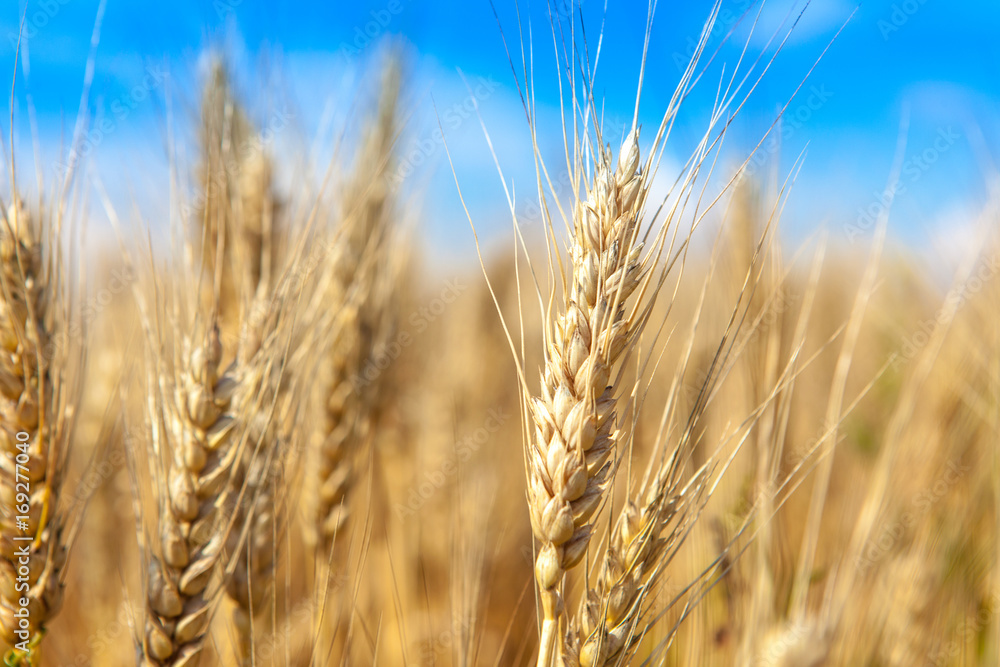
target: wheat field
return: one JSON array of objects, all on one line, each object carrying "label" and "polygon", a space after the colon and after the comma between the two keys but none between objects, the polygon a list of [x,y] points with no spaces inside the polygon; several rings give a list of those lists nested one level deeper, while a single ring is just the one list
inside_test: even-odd
[{"label": "wheat field", "polygon": [[[83,112],[68,129],[55,178],[30,166],[30,142],[14,139],[36,120],[11,99],[0,229],[0,618],[5,666],[414,665],[905,667],[1000,665],[1000,221],[996,190],[974,220],[975,248],[953,263],[935,265],[888,232],[889,206],[873,217],[862,242],[845,244],[820,221],[798,240],[781,223],[809,161],[797,158],[785,172],[757,173],[753,156],[783,129],[789,101],[838,42],[819,43],[797,80],[769,82],[797,21],[781,24],[760,57],[730,25],[722,2],[704,4],[704,23],[672,81],[646,71],[673,46],[658,43],[653,21],[669,21],[671,8],[650,3],[643,23],[629,27],[641,54],[629,73],[601,70],[603,27],[581,3],[549,3],[545,22],[498,19],[496,33],[523,116],[518,126],[530,149],[515,178],[504,171],[502,133],[479,115],[495,84],[468,78],[471,104],[462,111],[483,138],[476,150],[500,175],[487,183],[466,173],[447,127],[455,110],[435,106],[437,164],[462,206],[449,229],[470,241],[460,261],[442,264],[424,222],[437,215],[427,178],[409,178],[416,92],[407,45],[387,34],[371,40],[363,80],[349,94],[351,113],[321,152],[285,147],[239,80],[226,48],[207,50],[183,112],[163,121],[184,153],[168,142],[169,181],[158,184],[165,204],[152,211],[122,200],[87,144],[101,121]],[[757,86],[774,93],[778,110],[733,165],[723,147]],[[745,55],[721,67],[715,41],[726,32]],[[637,82],[628,96],[609,101],[602,75]],[[535,92],[544,69],[559,81],[556,107]],[[477,207],[484,188],[502,194],[507,210]],[[755,26],[759,5],[747,2],[740,20]],[[621,121],[604,112],[612,104],[633,111]],[[25,60],[12,60],[15,97]],[[688,109],[707,87],[710,104]]]}]

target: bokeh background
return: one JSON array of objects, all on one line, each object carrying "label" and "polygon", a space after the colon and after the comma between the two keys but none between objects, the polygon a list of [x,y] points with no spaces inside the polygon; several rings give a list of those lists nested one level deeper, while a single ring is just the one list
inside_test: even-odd
[{"label": "bokeh background", "polygon": [[[65,606],[45,641],[53,664],[134,665],[136,639],[123,619],[146,608],[133,525],[157,517],[134,501],[147,490],[126,464],[151,441],[144,429],[142,351],[157,359],[131,295],[198,274],[185,266],[145,262],[146,231],[157,259],[171,257],[168,237],[204,243],[202,226],[227,207],[198,191],[200,179],[231,166],[210,158],[228,135],[203,131],[230,101],[250,119],[264,146],[251,173],[274,178],[238,183],[261,230],[268,210],[289,248],[314,202],[320,219],[307,257],[286,253],[293,275],[304,264],[330,278],[303,319],[343,314],[293,366],[312,392],[299,436],[314,438],[340,400],[361,395],[335,357],[355,343],[352,372],[374,372],[358,463],[347,566],[320,584],[310,516],[293,506],[289,547],[273,546],[275,580],[288,582],[274,602],[275,626],[256,633],[261,643],[294,624],[282,641],[307,658],[258,664],[310,664],[311,649],[342,651],[345,664],[494,664],[531,665],[537,648],[532,532],[524,501],[522,399],[536,390],[545,321],[525,264],[514,265],[512,217],[519,221],[544,294],[546,260],[526,97],[531,97],[538,152],[558,185],[546,196],[568,200],[562,120],[570,115],[561,63],[574,42],[597,71],[592,91],[613,150],[638,114],[643,155],[692,55],[712,2],[658,3],[650,25],[646,2],[360,0],[353,2],[18,0],[0,8],[0,62],[14,93],[5,106],[4,159],[15,149],[18,190],[57,194],[72,138],[80,135],[76,209],[86,214],[82,271],[93,276],[80,304],[89,322],[81,440],[112,463],[100,480],[67,575]],[[664,615],[636,654],[638,661],[669,655],[669,665],[731,665],[777,645],[799,667],[827,652],[829,665],[992,665],[1000,654],[997,425],[1000,388],[996,225],[1000,158],[1000,4],[984,0],[770,1],[722,0],[693,91],[684,102],[649,191],[657,205],[706,132],[720,85],[738,71],[740,110],[729,124],[713,172],[698,183],[712,201],[744,163],[749,186],[730,189],[694,236],[689,265],[672,268],[635,357],[636,401],[621,411],[629,455],[600,524],[609,527],[658,447],[691,446],[685,474],[722,452],[735,456],[689,539],[650,597]],[[801,484],[742,558],[723,569],[677,637],[666,631],[680,613],[668,601],[724,558],[780,481]],[[384,66],[392,49],[401,55],[402,82],[398,139],[365,151],[381,97],[396,100]],[[363,630],[324,643],[297,619],[328,599]],[[213,622],[211,651],[225,665],[236,654],[228,607]],[[888,248],[866,274],[878,220],[891,206]],[[221,333],[229,359],[246,343],[242,321]],[[356,181],[379,185],[384,163],[398,189],[358,188]],[[383,225],[393,242],[363,250]],[[780,231],[767,234],[771,206],[781,208]],[[676,223],[682,240],[693,216],[689,207]],[[182,322],[164,320],[169,335],[188,334]],[[527,378],[520,387],[512,357],[521,357]],[[512,343],[499,325],[497,310],[511,323]],[[838,572],[850,583],[827,596]],[[244,313],[230,291],[228,315]],[[120,246],[108,210],[123,224]],[[118,278],[127,256],[138,269]],[[226,70],[231,91],[212,74]],[[289,497],[308,487],[289,482]]]}]

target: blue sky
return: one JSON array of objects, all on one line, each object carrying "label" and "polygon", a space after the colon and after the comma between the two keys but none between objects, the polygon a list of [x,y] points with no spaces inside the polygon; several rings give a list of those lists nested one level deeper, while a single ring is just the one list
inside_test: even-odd
[{"label": "blue sky", "polygon": [[[534,184],[527,127],[498,22],[488,2],[432,2],[428,0],[359,0],[352,2],[233,0],[181,0],[171,3],[107,0],[89,105],[92,119],[107,119],[106,132],[92,134],[91,166],[123,210],[133,198],[148,212],[161,205],[168,189],[167,159],[168,125],[182,158],[192,134],[198,77],[204,73],[207,49],[222,49],[237,70],[237,87],[262,126],[274,120],[275,108],[293,115],[276,138],[289,156],[305,148],[321,162],[355,119],[351,107],[370,96],[379,39],[403,37],[409,61],[408,123],[401,150],[427,153],[412,175],[429,243],[460,255],[471,250],[471,237],[443,148],[429,145],[440,116],[469,206],[486,235],[500,236],[510,223],[503,190],[477,118],[462,109],[472,90],[508,181],[527,198]],[[902,118],[908,115],[907,148],[890,227],[899,239],[918,244],[962,237],[986,200],[993,160],[1000,158],[1000,2],[921,0],[867,2],[859,8],[849,0],[816,0],[807,8],[783,50],[730,131],[722,162],[731,168],[761,136],[785,102],[789,102],[781,143],[761,152],[759,173],[785,176],[802,150],[809,148],[784,219],[791,234],[803,236],[823,223],[843,238],[865,208],[872,209],[888,183]],[[31,147],[26,100],[35,108],[44,162],[51,164],[77,113],[98,0],[22,0],[28,49],[17,91],[15,127],[20,155]],[[608,118],[630,118],[641,52],[646,3],[609,3],[606,16],[601,0],[583,0],[584,22],[592,45],[603,21],[603,48],[596,88]],[[661,2],[654,19],[641,118],[651,130],[676,84],[680,67],[710,8],[710,2]],[[735,65],[750,19],[737,22],[751,0],[725,0],[709,49],[720,52],[682,113],[667,159],[680,163],[703,130],[718,78]],[[544,156],[555,165],[562,151],[553,49],[545,2],[519,3],[525,41],[530,24]],[[756,54],[787,15],[797,16],[803,2],[770,0],[749,47]],[[0,60],[13,64],[12,39],[21,15],[13,2],[0,11]],[[500,25],[519,65],[518,17],[513,0],[495,0]],[[853,17],[794,99],[788,99],[820,53],[853,11]]]}]

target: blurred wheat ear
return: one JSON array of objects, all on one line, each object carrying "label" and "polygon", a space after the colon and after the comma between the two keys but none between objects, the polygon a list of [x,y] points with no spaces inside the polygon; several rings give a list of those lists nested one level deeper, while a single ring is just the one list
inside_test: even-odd
[{"label": "blurred wheat ear", "polygon": [[320,563],[333,559],[332,549],[347,525],[351,490],[360,478],[359,461],[367,455],[366,449],[373,437],[372,429],[387,379],[373,361],[394,334],[397,281],[402,262],[396,193],[389,177],[395,165],[395,145],[399,131],[401,71],[400,54],[392,54],[383,74],[377,112],[368,127],[341,196],[331,256],[326,266],[324,304],[329,313],[325,339],[324,382],[317,388],[321,428],[317,436],[316,473],[313,503],[316,552]]},{"label": "blurred wheat ear", "polygon": [[[61,493],[69,459],[79,395],[78,380],[84,363],[81,335],[71,337],[67,279],[60,242],[61,223],[48,210],[29,211],[19,199],[7,208],[0,229],[0,341],[3,352],[0,361],[0,499],[4,504],[0,521],[0,627],[3,641],[13,647],[4,660],[10,665],[37,665],[46,626],[59,611],[62,601],[65,571],[74,524]],[[27,589],[20,573],[27,564]],[[20,612],[26,599],[27,618]]]},{"label": "blurred wheat ear", "polygon": [[233,615],[239,659],[248,665],[252,661],[255,622],[265,608],[280,553],[279,522],[284,513],[283,488],[289,445],[295,434],[283,416],[298,399],[291,390],[288,364],[296,321],[290,312],[300,285],[289,284],[286,263],[287,241],[279,237],[278,208],[272,184],[272,162],[267,148],[229,87],[228,75],[221,61],[216,63],[203,95],[201,116],[200,208],[191,224],[192,246],[201,247],[205,268],[223,277],[215,286],[230,330],[237,335],[236,362],[247,374],[237,394],[238,410],[245,424],[247,445],[233,466],[231,484],[235,491],[227,500],[226,511],[233,525],[226,535],[224,580],[226,593],[235,604]]}]

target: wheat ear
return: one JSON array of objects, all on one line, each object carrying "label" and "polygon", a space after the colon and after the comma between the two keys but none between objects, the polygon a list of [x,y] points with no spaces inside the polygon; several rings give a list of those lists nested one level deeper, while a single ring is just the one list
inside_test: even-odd
[{"label": "wheat ear", "polygon": [[272,186],[274,165],[261,136],[232,91],[225,65],[216,61],[202,96],[199,144],[201,154],[198,169],[197,198],[186,223],[193,247],[200,251],[204,268],[218,281],[216,306],[224,339],[239,330],[247,316],[243,309],[255,297],[258,290],[269,291],[282,246],[277,237],[277,214],[280,207]]},{"label": "wheat ear", "polygon": [[380,368],[369,378],[379,346],[391,337],[393,319],[390,313],[394,286],[390,284],[393,234],[393,190],[388,175],[391,171],[396,134],[400,77],[399,62],[391,61],[384,76],[377,120],[369,130],[355,163],[353,177],[343,196],[343,222],[331,265],[332,275],[329,281],[328,302],[334,309],[336,317],[331,328],[328,384],[324,387],[322,431],[319,448],[317,504],[316,510],[317,546],[322,557],[328,557],[337,536],[349,516],[348,501],[351,488],[357,478],[355,463],[362,446],[369,438],[374,404],[384,380]]},{"label": "wheat ear", "polygon": [[63,571],[68,555],[63,516],[57,511],[74,406],[66,403],[68,386],[64,373],[66,346],[61,281],[57,248],[43,248],[42,227],[17,201],[10,207],[0,229],[0,399],[0,567],[0,627],[3,641],[13,647],[4,660],[7,665],[37,665],[37,650],[48,622],[58,613],[63,593]]},{"label": "wheat ear", "polygon": [[282,288],[260,326],[248,326],[258,331],[244,334],[243,352],[250,356],[242,361],[251,380],[241,384],[240,411],[247,417],[247,446],[233,477],[233,487],[239,491],[230,504],[234,514],[233,528],[228,534],[226,554],[234,563],[225,578],[226,592],[236,604],[234,615],[241,658],[246,665],[252,663],[253,622],[264,607],[272,582],[281,540],[275,537],[280,534],[286,508],[281,494],[289,461],[301,445],[304,431],[298,421],[298,406],[302,404],[301,374],[288,366],[294,351],[303,348],[294,318],[285,314],[279,304],[290,302],[284,290],[289,284],[282,280]]},{"label": "wheat ear", "polygon": [[222,349],[217,326],[212,325],[200,345],[185,341],[180,368],[172,377],[164,373],[151,374],[152,391],[149,406],[153,449],[160,467],[156,471],[159,512],[159,554],[149,559],[147,586],[147,607],[144,643],[145,656],[151,664],[177,667],[194,664],[201,652],[210,619],[213,593],[207,592],[210,580],[216,572],[226,535],[219,512],[231,490],[231,476],[238,453],[237,418],[232,408],[239,382],[234,368],[221,369]]},{"label": "wheat ear", "polygon": [[[242,500],[237,506],[233,529],[227,541],[227,553],[236,556],[233,571],[226,579],[226,594],[235,602],[234,619],[238,637],[240,657],[244,663],[249,664],[253,637],[253,620],[262,610],[269,591],[269,585],[274,573],[276,551],[279,541],[272,539],[277,531],[275,494],[277,484],[276,473],[280,462],[270,457],[278,456],[281,449],[280,443],[271,440],[271,434],[266,434],[260,440],[260,454],[252,459],[245,472],[241,472],[236,476],[244,478]],[[241,529],[246,526],[245,540]]]},{"label": "wheat ear", "polygon": [[540,545],[534,569],[544,611],[538,666],[553,665],[558,653],[559,622],[564,606],[558,589],[566,571],[578,564],[587,551],[592,531],[589,521],[599,506],[608,478],[617,435],[615,420],[616,392],[611,383],[612,372],[635,333],[624,303],[640,283],[642,244],[637,242],[639,217],[644,198],[644,180],[639,170],[638,132],[631,133],[621,148],[616,166],[609,151],[601,148],[592,185],[586,201],[577,204],[571,247],[572,276],[563,314],[558,317],[547,342],[540,396],[531,400],[531,413],[537,430],[528,460],[528,494],[532,529]]},{"label": "wheat ear", "polygon": [[249,441],[233,473],[234,494],[226,510],[234,519],[226,540],[225,559],[233,567],[224,575],[226,593],[235,604],[234,619],[241,662],[251,662],[254,618],[262,611],[267,595],[279,544],[272,544],[276,525],[275,491],[284,462],[282,442],[273,422],[277,402],[287,402],[286,387],[282,380],[285,353],[283,336],[285,323],[279,304],[272,275],[278,244],[273,225],[276,209],[272,178],[272,161],[261,140],[229,90],[224,71],[218,64],[203,100],[202,168],[206,173],[204,193],[207,202],[214,188],[222,188],[227,196],[208,208],[204,217],[223,221],[224,229],[207,229],[209,238],[199,240],[206,245],[205,256],[222,257],[230,285],[228,290],[223,280],[221,296],[242,297],[243,308],[228,308],[233,318],[229,326],[240,329],[238,360],[254,383],[241,385],[238,409],[245,418]]},{"label": "wheat ear", "polygon": [[567,653],[576,659],[567,661],[585,667],[594,667],[621,664],[624,656],[645,634],[645,628],[641,623],[644,611],[643,602],[655,585],[664,566],[671,561],[702,509],[711,479],[711,465],[704,466],[681,485],[676,464],[680,451],[675,451],[670,463],[661,467],[651,483],[625,504],[611,533],[608,548],[602,560],[595,588],[586,592],[578,614],[566,637]]}]

